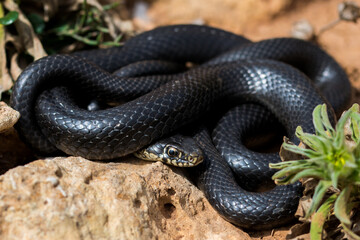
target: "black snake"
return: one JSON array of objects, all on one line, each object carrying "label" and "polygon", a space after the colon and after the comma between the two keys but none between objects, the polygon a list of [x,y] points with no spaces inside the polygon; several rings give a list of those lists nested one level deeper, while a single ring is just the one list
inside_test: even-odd
[{"label": "black snake", "polygon": [[[322,103],[330,103],[329,112],[335,122],[333,107],[338,115],[350,101],[350,84],[344,71],[330,56],[313,44],[300,40],[283,38],[266,40],[254,43],[240,36],[218,29],[205,26],[185,25],[163,26],[141,34],[127,41],[123,47],[79,52],[72,55],[53,55],[36,61],[25,69],[16,82],[12,97],[12,106],[22,114],[16,127],[23,139],[34,149],[43,154],[55,154],[60,150],[71,155],[82,156],[89,159],[112,159],[132,153],[196,120],[212,122],[214,110],[210,111],[215,104],[222,111],[235,103],[245,104],[230,111],[213,133],[218,148],[232,167],[240,166],[243,170],[234,170],[239,176],[240,184],[258,185],[259,178],[269,177],[272,173],[267,166],[268,162],[279,161],[276,157],[263,163],[259,154],[245,149],[240,157],[228,156],[227,150],[238,147],[224,144],[233,132],[222,134],[229,129],[233,122],[241,122],[244,127],[239,130],[241,136],[250,130],[264,125],[264,121],[275,118],[284,125],[291,140],[297,143],[294,134],[296,126],[301,125],[306,132],[313,132],[311,113],[315,106]],[[280,225],[292,219],[301,191],[300,185],[278,186],[267,192],[248,192],[237,184],[232,171],[215,148],[206,127],[199,127],[192,135],[204,153],[204,162],[190,171],[194,173],[197,184],[205,193],[211,204],[226,219],[239,226],[247,228],[268,228]],[[123,103],[117,106],[88,112],[85,108],[91,99],[104,103]]]}]

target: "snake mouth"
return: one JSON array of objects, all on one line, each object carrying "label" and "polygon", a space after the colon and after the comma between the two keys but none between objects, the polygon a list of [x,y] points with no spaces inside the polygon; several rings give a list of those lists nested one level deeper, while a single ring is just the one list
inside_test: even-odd
[{"label": "snake mouth", "polygon": [[191,154],[185,158],[168,159],[164,159],[164,162],[171,165],[179,167],[193,167],[203,162],[203,156],[196,153],[197,154]]},{"label": "snake mouth", "polygon": [[149,161],[160,161],[169,165],[175,166],[178,167],[193,167],[199,164],[204,161],[203,160],[204,158],[202,154],[194,153],[192,153],[187,156],[182,156],[181,158],[177,157],[173,158],[169,158],[168,156],[164,156],[160,154],[156,154],[145,149],[139,151],[134,153],[135,156],[141,159]]},{"label": "snake mouth", "polygon": [[194,154],[194,155],[189,156],[188,159],[189,163],[193,165],[194,166],[195,166],[203,162],[204,158],[203,155]]}]

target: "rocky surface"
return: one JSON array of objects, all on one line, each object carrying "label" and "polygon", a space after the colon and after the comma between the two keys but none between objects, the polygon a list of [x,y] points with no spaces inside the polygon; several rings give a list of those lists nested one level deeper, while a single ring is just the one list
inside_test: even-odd
[{"label": "rocky surface", "polygon": [[185,177],[181,169],[170,168],[159,162],[155,163],[145,162],[134,159],[126,159],[120,162],[92,162],[79,157],[60,158],[37,160],[27,165],[15,168],[10,170],[0,177],[0,239],[140,239],[251,239],[248,235],[224,220],[213,210],[202,193]]},{"label": "rocky surface", "polygon": [[20,116],[19,112],[16,111],[8,106],[7,105],[6,103],[2,102],[0,102],[0,133],[12,127],[16,123]]},{"label": "rocky surface", "polygon": [[0,175],[9,169],[32,160],[32,154],[30,150],[21,142],[13,126],[17,121],[20,116],[19,113],[8,106],[4,102],[0,102]]}]

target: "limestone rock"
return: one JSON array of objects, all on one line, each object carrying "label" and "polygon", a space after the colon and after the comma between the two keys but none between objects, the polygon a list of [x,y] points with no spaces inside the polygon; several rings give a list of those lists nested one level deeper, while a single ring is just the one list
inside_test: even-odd
[{"label": "limestone rock", "polygon": [[16,111],[8,106],[4,102],[0,102],[0,132],[2,132],[10,128],[16,123],[20,116],[20,113]]},{"label": "limestone rock", "polygon": [[171,168],[159,162],[153,163],[132,159],[126,159],[119,162],[92,162],[79,157],[60,158],[38,160],[27,165],[12,169],[0,177],[0,239],[139,239],[251,239],[248,235],[224,220],[216,213],[207,201],[202,192],[195,187],[183,174],[183,169]]},{"label": "limestone rock", "polygon": [[24,142],[21,142],[16,132],[12,126],[16,123],[20,116],[19,113],[8,106],[4,102],[0,102],[0,175],[9,169],[14,167],[28,162],[33,159],[31,150],[25,146]]}]

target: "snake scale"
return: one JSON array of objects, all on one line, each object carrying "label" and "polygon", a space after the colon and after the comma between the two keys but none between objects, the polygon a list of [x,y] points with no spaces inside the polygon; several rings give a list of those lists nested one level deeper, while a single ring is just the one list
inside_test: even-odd
[{"label": "snake scale", "polygon": [[[290,139],[298,144],[294,134],[296,126],[301,125],[306,132],[313,132],[311,112],[317,104],[327,103],[331,118],[335,123],[335,113],[339,114],[349,104],[351,88],[346,74],[336,61],[314,44],[300,40],[286,38],[270,39],[254,43],[239,35],[207,26],[185,25],[161,26],[133,37],[121,47],[80,52],[70,55],[54,55],[37,60],[25,69],[16,82],[12,96],[12,106],[22,114],[16,127],[23,139],[40,154],[56,154],[59,150],[68,154],[98,160],[118,158],[134,152],[184,127],[196,120],[200,122],[212,119],[219,122],[212,134],[207,126],[200,126],[191,134],[204,154],[204,161],[196,167],[189,169],[198,185],[204,192],[210,203],[225,219],[243,228],[262,229],[278,226],[292,219],[301,193],[300,183],[287,186],[277,186],[266,192],[254,192],[250,189],[272,175],[267,163],[279,161],[278,156],[255,153],[242,145],[242,138],[254,129],[260,128],[273,118],[284,126]],[[91,99],[106,103],[123,103],[112,107],[91,111],[85,109]],[[242,104],[228,111],[224,117],[215,116],[214,104],[223,109],[236,103]]]}]

